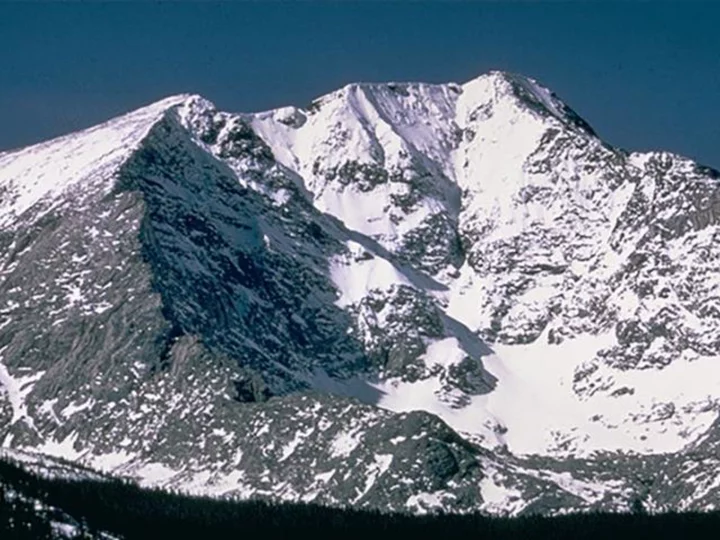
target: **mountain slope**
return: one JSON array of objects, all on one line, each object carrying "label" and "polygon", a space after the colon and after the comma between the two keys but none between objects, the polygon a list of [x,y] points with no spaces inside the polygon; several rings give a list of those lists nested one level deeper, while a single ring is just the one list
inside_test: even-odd
[{"label": "mountain slope", "polygon": [[[651,508],[711,508],[720,492],[714,460],[720,379],[717,256],[718,173],[671,154],[629,154],[605,144],[575,112],[536,82],[518,75],[491,73],[462,85],[354,84],[316,100],[306,109],[290,107],[258,114],[225,114],[199,96],[176,96],[84,132],[0,156],[2,274],[0,324],[0,436],[4,446],[59,456],[147,483],[218,495],[257,496],[389,509],[520,512],[592,508],[623,509],[640,497]],[[660,470],[674,471],[668,485],[647,484]]]}]

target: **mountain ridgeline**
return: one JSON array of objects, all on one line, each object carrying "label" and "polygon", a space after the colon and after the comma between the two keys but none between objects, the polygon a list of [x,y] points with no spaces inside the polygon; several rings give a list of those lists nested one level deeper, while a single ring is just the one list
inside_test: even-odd
[{"label": "mountain ridgeline", "polygon": [[541,84],[520,75],[493,72],[463,84],[354,84],[317,99],[305,108],[289,107],[256,114],[226,114],[200,96],[177,95],[85,131],[0,155],[0,442],[9,455],[33,455],[40,461],[55,457],[148,486],[216,497],[249,498],[399,512],[477,512],[507,515],[594,510],[705,511],[720,505],[720,279],[720,173],[671,153],[630,153],[603,142],[586,121]]}]

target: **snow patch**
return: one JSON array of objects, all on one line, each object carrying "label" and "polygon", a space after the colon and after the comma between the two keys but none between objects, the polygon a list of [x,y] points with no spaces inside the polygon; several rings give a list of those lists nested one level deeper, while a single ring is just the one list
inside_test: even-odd
[{"label": "snow patch", "polygon": [[330,261],[330,275],[340,294],[337,305],[342,307],[356,303],[366,297],[371,290],[385,290],[395,285],[410,285],[408,279],[393,265],[385,259],[369,253],[358,243],[349,241],[347,245],[350,255],[345,257],[336,257]]},{"label": "snow patch", "polygon": [[333,457],[348,457],[355,449],[359,445],[364,434],[360,427],[351,431],[343,431],[334,438],[331,444],[331,453]]},{"label": "snow patch", "polygon": [[527,502],[523,499],[522,492],[500,483],[489,474],[480,481],[480,492],[482,499],[481,509],[486,512],[496,515],[515,515],[527,505]]},{"label": "snow patch", "polygon": [[7,368],[2,362],[2,357],[0,354],[0,389],[10,403],[13,413],[11,424],[24,419],[32,427],[32,420],[28,414],[26,400],[27,397],[32,390],[36,382],[44,375],[45,371],[36,372],[26,376],[12,376]]}]

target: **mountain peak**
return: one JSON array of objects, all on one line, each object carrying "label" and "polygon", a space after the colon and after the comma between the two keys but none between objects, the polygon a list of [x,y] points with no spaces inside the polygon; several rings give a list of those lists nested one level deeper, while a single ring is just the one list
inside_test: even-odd
[{"label": "mountain peak", "polygon": [[574,129],[578,129],[594,137],[598,136],[591,126],[551,90],[533,78],[520,74],[505,71],[493,70],[467,82],[462,85],[463,91],[471,101],[486,101],[491,100],[495,102],[505,99],[511,99],[522,108],[531,111],[547,118],[551,117]]},{"label": "mountain peak", "polygon": [[6,195],[0,203],[0,224],[12,221],[42,200],[50,207],[54,204],[53,200],[72,187],[80,185],[109,186],[117,169],[140,143],[154,125],[170,110],[181,105],[188,108],[213,106],[200,96],[192,94],[180,94],[165,98],[87,129],[32,146],[0,155],[0,190]]},{"label": "mountain peak", "polygon": [[[5,447],[43,452],[156,484],[239,497],[259,496],[402,511],[438,510],[503,512],[623,509],[638,487],[637,470],[651,477],[669,470],[667,482],[642,487],[654,509],[702,509],[720,500],[716,461],[688,470],[686,448],[718,456],[720,320],[718,184],[714,172],[667,153],[631,155],[604,145],[567,105],[540,83],[523,75],[494,71],[463,84],[355,83],[319,99],[306,109],[287,107],[256,114],[230,114],[195,93],[171,96],[96,127],[0,157],[0,440]],[[692,487],[713,484],[697,497]]]}]

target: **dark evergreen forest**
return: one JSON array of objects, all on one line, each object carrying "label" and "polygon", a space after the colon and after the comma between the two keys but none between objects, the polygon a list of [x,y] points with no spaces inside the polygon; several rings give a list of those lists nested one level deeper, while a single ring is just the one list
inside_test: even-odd
[{"label": "dark evergreen forest", "polygon": [[[720,513],[674,513],[650,515],[638,509],[632,514],[580,514],[552,517],[532,515],[513,518],[500,518],[477,515],[444,515],[414,516],[296,504],[275,504],[259,501],[241,502],[194,497],[158,490],[142,489],[127,481],[49,479],[26,471],[10,460],[0,460],[0,540],[54,538],[50,521],[70,518],[76,526],[76,538],[98,538],[101,530],[119,538],[136,539],[197,538],[263,538],[301,534],[307,537],[364,538],[375,540],[381,538],[444,539],[604,539],[659,539],[720,538]],[[46,508],[40,508],[36,501],[41,501]]]}]

